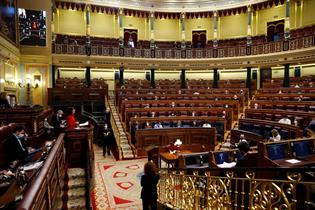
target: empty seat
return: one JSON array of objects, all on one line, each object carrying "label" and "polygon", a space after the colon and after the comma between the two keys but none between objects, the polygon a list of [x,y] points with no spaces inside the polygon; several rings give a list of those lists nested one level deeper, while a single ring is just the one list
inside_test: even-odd
[{"label": "empty seat", "polygon": [[283,159],[287,156],[285,156],[285,152],[284,145],[282,144],[270,144],[272,145],[267,145],[267,147],[268,157],[272,160],[276,160]]},{"label": "empty seat", "polygon": [[294,142],[293,144],[295,155],[295,156],[299,157],[300,156],[306,156],[311,154],[311,149],[309,143],[306,141],[303,141],[299,142]]}]

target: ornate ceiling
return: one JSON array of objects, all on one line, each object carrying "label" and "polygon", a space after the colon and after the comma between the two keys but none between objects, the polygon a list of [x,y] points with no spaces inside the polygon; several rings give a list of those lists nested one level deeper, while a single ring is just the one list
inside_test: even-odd
[{"label": "ornate ceiling", "polygon": [[64,0],[68,2],[85,3],[107,6],[108,7],[113,7],[133,9],[140,10],[166,12],[188,12],[209,11],[226,9],[245,6],[250,4],[254,4],[266,1],[268,0],[111,0],[113,1],[107,0]]}]

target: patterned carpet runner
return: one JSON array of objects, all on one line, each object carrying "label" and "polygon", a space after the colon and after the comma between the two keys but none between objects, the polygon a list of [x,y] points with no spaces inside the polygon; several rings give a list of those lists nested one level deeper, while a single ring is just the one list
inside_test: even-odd
[{"label": "patterned carpet runner", "polygon": [[142,209],[142,202],[140,198],[140,193],[141,189],[140,182],[141,175],[143,174],[143,167],[147,159],[142,159],[132,160],[116,161],[112,158],[106,157],[106,159],[102,158],[100,147],[98,150],[95,145],[95,157],[96,155],[95,164],[95,187],[92,193],[92,202],[94,210],[138,210]]}]

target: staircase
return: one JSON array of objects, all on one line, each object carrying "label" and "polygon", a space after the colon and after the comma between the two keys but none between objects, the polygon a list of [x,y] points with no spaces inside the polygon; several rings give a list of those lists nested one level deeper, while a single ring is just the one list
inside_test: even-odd
[{"label": "staircase", "polygon": [[119,113],[115,105],[115,101],[116,101],[115,95],[113,91],[109,91],[108,95],[108,99],[106,102],[106,106],[111,108],[110,109],[112,114],[111,120],[111,124],[118,148],[119,152],[119,159],[131,159],[135,158],[134,152],[130,144],[129,143],[127,136],[121,121]]},{"label": "staircase", "polygon": [[82,168],[68,168],[64,184],[64,189],[63,202],[64,202],[62,210],[86,210],[86,187],[85,170]]}]

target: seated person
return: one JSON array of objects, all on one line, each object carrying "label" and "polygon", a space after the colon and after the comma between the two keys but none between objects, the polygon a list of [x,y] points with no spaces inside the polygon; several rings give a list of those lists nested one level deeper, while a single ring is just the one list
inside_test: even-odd
[{"label": "seated person", "polygon": [[291,125],[291,121],[286,114],[285,116],[277,122],[281,123]]},{"label": "seated person", "polygon": [[279,133],[276,129],[272,129],[271,133],[272,135],[269,140],[272,141],[277,142],[275,141],[280,141],[281,139],[281,137]]},{"label": "seated person", "polygon": [[155,124],[154,127],[156,129],[163,128],[163,124],[162,126],[161,122],[159,122]]},{"label": "seated person", "polygon": [[51,134],[53,129],[54,129],[54,127],[50,125],[47,118],[45,118],[44,121],[44,127],[47,134],[50,135]]},{"label": "seated person", "polygon": [[305,129],[304,132],[304,136],[311,136],[315,135],[315,120],[312,120],[309,124]]},{"label": "seated person", "polygon": [[128,42],[128,47],[134,48],[135,46],[134,42],[131,36],[130,35]]},{"label": "seated person", "polygon": [[55,132],[58,133],[60,132],[60,130],[66,127],[66,122],[67,121],[63,120],[63,112],[62,110],[58,110],[57,113],[52,116],[51,123],[54,128]]},{"label": "seated person", "polygon": [[248,143],[246,142],[248,141],[240,141],[240,143],[238,143],[238,148],[240,153],[240,157],[239,157],[235,166],[236,167],[245,167],[247,166],[246,162],[247,163],[248,152],[250,149],[250,147]]},{"label": "seated person", "polygon": [[6,160],[10,164],[10,168],[15,168],[19,164],[17,163],[23,164],[33,160],[33,159],[37,154],[42,152],[42,148],[36,149],[29,147],[27,147],[27,141],[26,139],[27,135],[23,126],[18,126],[18,125],[13,129],[12,133],[7,140],[5,144]]},{"label": "seated person", "polygon": [[171,143],[168,147],[170,153],[173,154],[179,151],[180,149],[181,144],[182,146],[182,141],[179,139],[177,139],[173,141],[172,144]]},{"label": "seated person", "polygon": [[0,108],[11,108],[11,104],[10,106],[7,96],[7,93],[5,92],[1,92],[0,95]]}]

